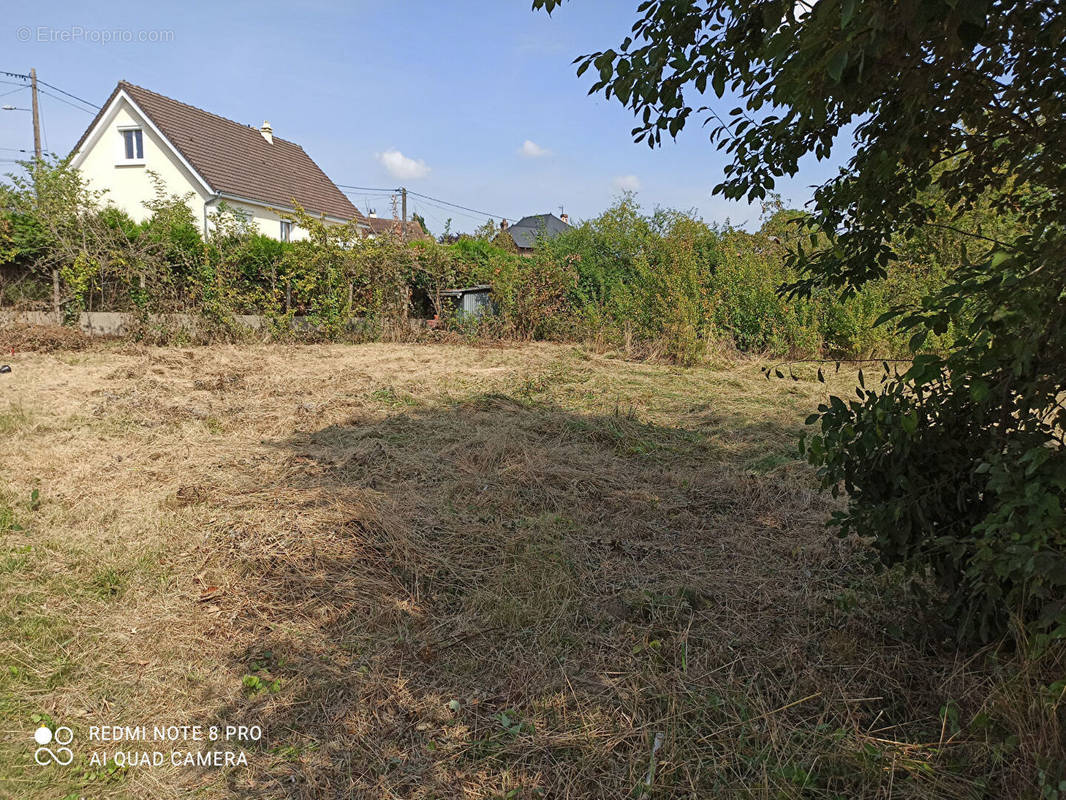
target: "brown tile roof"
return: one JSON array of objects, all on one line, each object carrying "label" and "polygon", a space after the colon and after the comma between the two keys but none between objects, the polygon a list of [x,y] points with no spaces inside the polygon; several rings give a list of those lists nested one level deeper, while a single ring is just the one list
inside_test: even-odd
[{"label": "brown tile roof", "polygon": [[238,123],[121,80],[74,149],[76,153],[119,91],[124,90],[214,191],[292,209],[294,201],[314,216],[322,214],[346,220],[355,218],[363,221],[363,216],[299,145],[276,136],[268,143],[258,129]]},{"label": "brown tile roof", "polygon": [[[398,235],[403,230],[400,219],[390,218],[367,217],[364,221],[372,234],[394,233]],[[406,224],[407,235],[409,240],[431,239],[416,220],[408,220]]]}]

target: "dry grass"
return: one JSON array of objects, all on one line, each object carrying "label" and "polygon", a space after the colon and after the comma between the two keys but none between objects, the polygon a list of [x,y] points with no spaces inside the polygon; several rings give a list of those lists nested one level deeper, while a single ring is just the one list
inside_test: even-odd
[{"label": "dry grass", "polygon": [[[0,797],[262,798],[901,797],[1021,796],[1035,789],[1037,760],[1056,756],[1061,731],[1039,692],[1043,674],[1022,673],[997,653],[961,654],[894,575],[873,575],[862,543],[838,540],[822,525],[832,507],[792,452],[801,421],[826,390],[815,381],[765,383],[753,362],[690,370],[626,362],[568,347],[477,348],[454,346],[344,346],[94,350],[74,355],[20,355],[0,386],[0,537],[0,714],[6,734],[0,747]],[[234,769],[136,768],[111,772],[87,765],[90,724],[259,724],[265,737],[247,749],[249,766]],[[79,769],[37,768],[31,759],[34,713],[74,728]],[[151,743],[97,749],[165,749]]]},{"label": "dry grass", "polygon": [[12,353],[69,351],[82,350],[101,343],[95,341],[88,335],[74,328],[49,325],[40,325],[20,323],[0,325],[0,359]]}]

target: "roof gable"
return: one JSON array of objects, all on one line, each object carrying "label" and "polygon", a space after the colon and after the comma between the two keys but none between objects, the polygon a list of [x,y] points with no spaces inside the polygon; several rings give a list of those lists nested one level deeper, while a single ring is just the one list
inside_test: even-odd
[{"label": "roof gable", "polygon": [[507,228],[506,232],[511,236],[517,246],[524,249],[531,249],[535,247],[538,236],[544,235],[548,238],[552,238],[570,229],[568,224],[552,214],[528,215]]},{"label": "roof gable", "polygon": [[362,215],[299,145],[276,136],[269,143],[258,130],[164,96],[121,80],[104,106],[73,149],[78,151],[119,94],[124,92],[178,153],[209,186],[212,191],[268,205],[294,208],[294,201],[312,215],[324,215],[343,220],[362,219]]}]

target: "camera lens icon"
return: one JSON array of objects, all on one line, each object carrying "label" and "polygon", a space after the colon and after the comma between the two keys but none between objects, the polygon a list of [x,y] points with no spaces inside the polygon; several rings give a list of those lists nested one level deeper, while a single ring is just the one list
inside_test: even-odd
[{"label": "camera lens icon", "polygon": [[[34,741],[38,746],[34,753],[34,759],[37,764],[43,766],[52,763],[67,767],[73,760],[73,751],[67,746],[74,740],[73,731],[65,726],[58,726],[54,732],[43,724],[34,731]],[[47,745],[53,744],[58,745],[54,750]]]}]

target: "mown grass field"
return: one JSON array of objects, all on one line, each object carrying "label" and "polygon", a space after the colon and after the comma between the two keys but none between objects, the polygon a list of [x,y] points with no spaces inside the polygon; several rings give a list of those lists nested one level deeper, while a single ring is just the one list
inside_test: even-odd
[{"label": "mown grass field", "polygon": [[[949,798],[1011,795],[1028,782],[1026,744],[1005,734],[1012,699],[988,652],[966,656],[892,575],[874,574],[863,542],[839,540],[823,525],[836,502],[815,492],[812,473],[795,457],[796,435],[828,389],[812,378],[766,382],[752,361],[685,370],[550,345],[505,348],[387,344],[149,349],[114,344],[81,352],[16,355],[0,389],[0,794],[14,798],[495,798],[676,797]],[[259,725],[263,738],[244,746],[247,766],[102,768],[89,763],[91,751],[174,751],[171,743],[90,743],[90,725]],[[74,730],[74,765],[38,767],[32,737],[39,718]],[[834,388],[850,391],[843,372]]]}]

